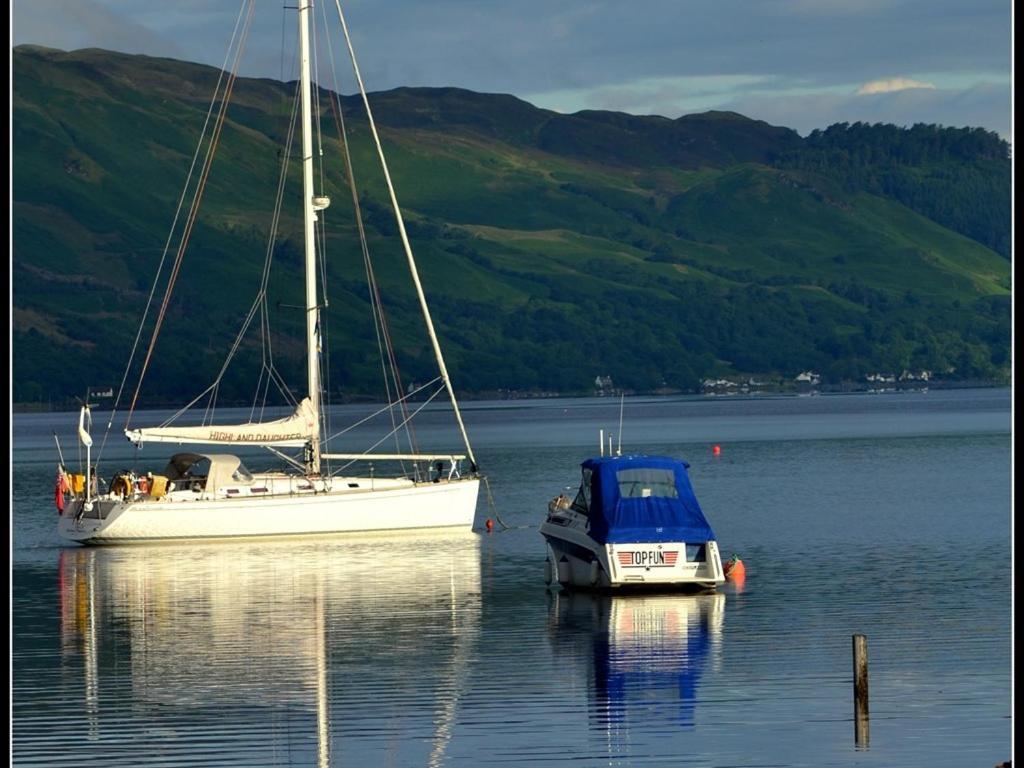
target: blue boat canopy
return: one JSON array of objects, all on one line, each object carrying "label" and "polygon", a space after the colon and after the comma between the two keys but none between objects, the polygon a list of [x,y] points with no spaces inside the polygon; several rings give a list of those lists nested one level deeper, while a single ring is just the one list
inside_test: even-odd
[{"label": "blue boat canopy", "polygon": [[701,543],[714,540],[714,534],[698,503],[686,470],[689,466],[686,462],[666,457],[632,455],[589,459],[582,464],[583,480],[575,505],[586,508],[590,521],[590,536],[599,543],[641,543],[663,541],[683,541],[687,543]]}]

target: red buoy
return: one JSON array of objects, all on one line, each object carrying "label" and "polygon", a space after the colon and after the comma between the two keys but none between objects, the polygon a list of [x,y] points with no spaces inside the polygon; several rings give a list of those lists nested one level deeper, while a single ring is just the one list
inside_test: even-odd
[{"label": "red buoy", "polygon": [[486,521],[485,525],[488,532],[491,532],[493,528],[493,522],[489,517]]},{"label": "red buoy", "polygon": [[713,455],[717,456],[721,454],[721,449],[720,445],[716,444],[717,445],[714,445],[712,449]]}]

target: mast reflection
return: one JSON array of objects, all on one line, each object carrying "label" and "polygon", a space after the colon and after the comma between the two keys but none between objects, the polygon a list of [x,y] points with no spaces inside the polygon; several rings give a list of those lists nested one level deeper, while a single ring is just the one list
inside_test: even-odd
[{"label": "mast reflection", "polygon": [[[122,724],[112,715],[119,704],[145,709],[144,718],[159,719],[173,712],[176,725],[194,716],[197,731],[209,726],[211,715],[238,722],[225,738],[246,739],[247,728],[258,725],[267,748],[278,752],[285,746],[292,759],[308,752],[306,764],[329,766],[342,741],[337,714],[368,696],[371,681],[399,657],[404,665],[420,664],[429,671],[416,685],[427,693],[417,705],[429,709],[433,732],[419,763],[440,764],[452,733],[465,672],[480,621],[480,548],[476,534],[447,534],[308,542],[267,542],[256,544],[204,544],[62,550],[59,563],[62,651],[69,669],[81,659],[90,740],[111,737]],[[424,639],[418,647],[407,643],[410,636]],[[114,704],[107,715],[98,703]]]}]

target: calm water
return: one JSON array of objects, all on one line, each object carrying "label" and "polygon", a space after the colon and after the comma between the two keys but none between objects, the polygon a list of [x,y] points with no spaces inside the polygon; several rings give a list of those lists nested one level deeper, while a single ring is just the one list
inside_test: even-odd
[{"label": "calm water", "polygon": [[[747,566],[746,582],[705,595],[603,597],[547,592],[542,581],[543,541],[536,531],[548,499],[577,481],[578,463],[597,451],[599,428],[618,433],[619,402],[599,399],[466,404],[466,422],[506,529],[487,534],[482,523],[495,515],[482,491],[475,532],[462,535],[94,549],[62,546],[55,533],[53,431],[59,431],[67,459],[74,451],[73,414],[18,416],[14,423],[13,754],[16,765],[325,765],[338,766],[533,765],[858,766],[991,766],[1011,757],[1010,394],[1007,389],[882,395],[627,400],[622,447],[687,458],[695,488],[725,555],[740,553]],[[852,712],[851,634],[869,636],[871,709],[869,747],[855,748]],[[114,437],[103,453],[106,473],[132,464],[132,450]],[[424,450],[445,446],[438,415],[418,432]],[[338,408],[335,423],[371,412],[367,407]],[[162,446],[147,446],[143,456],[159,464]]]}]

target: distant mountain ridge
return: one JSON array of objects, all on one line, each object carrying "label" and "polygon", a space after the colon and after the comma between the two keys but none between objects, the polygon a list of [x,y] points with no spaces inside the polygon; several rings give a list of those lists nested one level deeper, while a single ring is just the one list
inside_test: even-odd
[{"label": "distant mountain ridge", "polygon": [[527,146],[557,155],[631,166],[677,166],[682,168],[721,167],[743,162],[769,162],[782,151],[798,147],[801,139],[793,129],[775,127],[731,112],[709,112],[684,116],[674,120],[656,116],[638,116],[615,112],[587,110],[568,115],[534,107],[514,96],[478,93],[458,88],[399,88],[374,94],[374,109],[377,119],[391,127],[441,130],[452,126],[518,146]]},{"label": "distant mountain ridge", "polygon": [[[592,111],[561,115],[510,96],[446,88],[400,88],[370,95],[456,384],[464,390],[586,391],[600,374],[629,389],[696,388],[703,377],[792,374],[815,368],[828,380],[857,380],[872,372],[919,368],[954,377],[1000,377],[1009,366],[1009,146],[981,129],[840,125],[809,136],[723,111],[671,119]],[[14,372],[16,401],[79,395],[84,382],[101,385],[119,381],[218,71],[203,65],[95,50],[65,52],[20,45],[14,51]],[[177,340],[163,351],[150,382],[152,403],[196,394],[213,375],[258,279],[281,142],[286,134],[295,83],[240,78],[187,262],[199,285],[182,283],[171,314]],[[371,335],[354,227],[331,242],[332,346],[349,351]],[[395,292],[389,308],[409,378],[429,379],[429,355],[417,341],[415,303],[399,292],[403,270],[397,260],[380,267],[381,281]],[[347,353],[331,359],[339,394],[375,394],[380,370],[371,355]],[[379,179],[359,187],[373,247],[387,253],[395,231]],[[374,166],[360,104],[355,97],[341,97],[358,179]],[[287,309],[277,309],[282,368],[300,382],[301,323]],[[275,262],[285,269],[298,269],[296,211],[287,209]],[[258,363],[238,360],[223,396],[243,400]],[[333,217],[351,216],[340,171],[327,177]],[[334,122],[327,112],[321,122],[326,150],[338,146]],[[277,294],[278,306],[295,303],[286,285]]]}]

